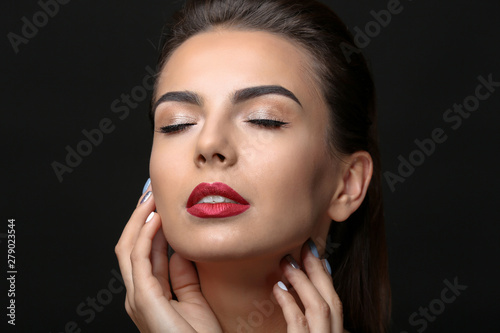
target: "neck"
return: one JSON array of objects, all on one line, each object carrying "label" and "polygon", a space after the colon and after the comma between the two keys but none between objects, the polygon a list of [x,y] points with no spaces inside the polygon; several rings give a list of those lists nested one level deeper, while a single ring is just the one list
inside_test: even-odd
[{"label": "neck", "polygon": [[[272,291],[273,285],[283,278],[279,263],[282,257],[277,257],[255,259],[244,261],[198,263],[196,264],[203,294],[217,317],[224,331],[241,333],[254,332],[286,332],[286,324],[281,309],[273,295]],[[293,257],[298,259],[298,253]]]}]

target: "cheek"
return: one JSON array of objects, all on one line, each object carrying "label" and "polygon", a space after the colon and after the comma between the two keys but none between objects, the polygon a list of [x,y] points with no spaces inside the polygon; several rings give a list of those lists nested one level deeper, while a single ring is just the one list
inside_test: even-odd
[{"label": "cheek", "polygon": [[187,158],[175,151],[177,148],[169,149],[154,142],[151,156],[150,165],[150,175],[156,208],[157,213],[161,216],[163,232],[166,236],[169,243],[178,239],[183,233],[176,230],[178,223],[173,223],[170,221],[179,221],[179,216],[181,216],[183,208],[179,199],[185,191],[185,182],[183,170],[185,167],[185,163],[180,163],[179,159]]},{"label": "cheek", "polygon": [[155,137],[153,145],[150,162],[150,176],[156,205],[159,213],[166,210],[167,206],[171,211],[173,206],[168,204],[175,202],[183,192],[184,188],[182,185],[186,183],[187,177],[186,169],[188,160],[187,147],[178,144],[174,145],[161,142],[161,137],[158,141]]},{"label": "cheek", "polygon": [[310,228],[326,211],[335,185],[335,178],[332,172],[334,168],[329,158],[325,154],[324,141],[320,137],[312,136],[307,133],[295,133],[294,136],[267,146],[265,149],[261,149],[258,155],[260,162],[259,172],[255,184],[261,187],[259,191],[263,202],[272,203],[265,205],[266,215],[277,215],[289,220],[283,223],[291,223],[295,221],[305,227],[308,223]]}]

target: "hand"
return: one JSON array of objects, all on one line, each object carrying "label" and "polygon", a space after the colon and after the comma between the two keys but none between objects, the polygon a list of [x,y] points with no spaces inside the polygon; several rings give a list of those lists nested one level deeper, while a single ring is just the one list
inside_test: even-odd
[{"label": "hand", "polygon": [[[142,198],[146,199],[143,203],[139,202],[124,230],[115,248],[121,271],[127,291],[125,305],[127,312],[141,332],[222,332],[217,319],[201,292],[198,276],[193,263],[176,254],[171,257],[169,262],[167,254],[167,243],[161,228],[161,219],[159,215],[154,213],[155,205],[152,193],[148,191]],[[172,289],[179,300],[174,300],[169,282],[169,267]]]},{"label": "hand", "polygon": [[[342,304],[333,286],[332,278],[323,265],[322,261],[315,256],[307,242],[303,247],[301,252],[302,260],[305,272],[300,269],[298,265],[291,256],[285,257],[281,262],[281,266],[285,277],[294,289],[289,291],[282,289],[283,283],[278,283],[274,286],[273,291],[275,297],[283,312],[287,325],[287,333],[293,333],[309,332],[314,333],[346,333],[343,327],[343,319]],[[296,295],[300,300],[301,305],[298,304],[292,293]]]}]

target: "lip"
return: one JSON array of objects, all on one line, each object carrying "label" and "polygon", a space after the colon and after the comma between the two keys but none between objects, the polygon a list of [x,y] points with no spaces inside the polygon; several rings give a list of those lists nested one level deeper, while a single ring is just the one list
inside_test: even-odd
[{"label": "lip", "polygon": [[[216,182],[211,184],[207,183],[201,183],[194,188],[188,199],[186,207],[188,212],[189,213],[194,216],[202,218],[221,218],[239,215],[250,208],[250,204],[239,194],[235,190],[223,183]],[[219,203],[211,204],[207,203],[197,204],[203,197],[214,195],[225,197],[238,203]]]}]

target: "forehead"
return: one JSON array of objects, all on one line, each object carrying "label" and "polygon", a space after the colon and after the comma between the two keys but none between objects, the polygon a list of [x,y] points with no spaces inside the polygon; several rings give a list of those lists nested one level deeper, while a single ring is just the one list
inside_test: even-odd
[{"label": "forehead", "polygon": [[158,95],[167,91],[192,90],[206,92],[207,94],[234,91],[251,85],[281,85],[292,91],[304,99],[317,91],[311,68],[311,57],[301,46],[283,37],[266,32],[256,31],[240,31],[221,29],[198,34],[190,38],[182,44],[174,51],[162,70],[158,79]]}]

